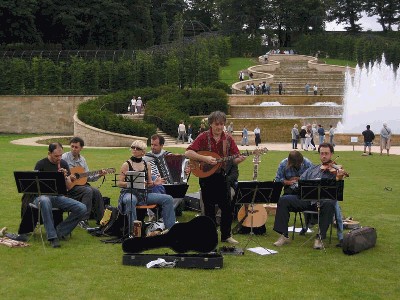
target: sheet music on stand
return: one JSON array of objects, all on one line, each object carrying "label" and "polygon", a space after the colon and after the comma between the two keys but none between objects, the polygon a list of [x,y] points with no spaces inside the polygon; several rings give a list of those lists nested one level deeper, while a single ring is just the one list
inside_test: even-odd
[{"label": "sheet music on stand", "polygon": [[[273,250],[262,247],[260,243],[256,239],[253,229],[253,218],[256,211],[254,210],[255,204],[264,204],[273,202],[277,202],[281,193],[283,186],[281,182],[268,181],[264,182],[252,181],[239,181],[235,198],[235,204],[238,205],[243,204],[248,213],[243,219],[250,218],[251,222],[250,229],[249,238],[247,242],[244,246],[245,250],[251,241],[255,241],[259,247],[251,248],[246,249],[248,250],[262,255],[271,254],[277,253]],[[243,220],[239,221],[243,223]]]},{"label": "sheet music on stand", "polygon": [[305,200],[332,200],[343,201],[344,180],[328,179],[318,179],[316,180],[299,180],[298,185],[299,183],[299,191],[300,199]]},{"label": "sheet music on stand", "polygon": [[63,195],[67,193],[64,175],[62,172],[34,171],[15,171],[14,174],[16,184],[18,192],[26,194],[49,195]]},{"label": "sheet music on stand", "polygon": [[265,181],[266,182],[250,181],[239,181],[238,183],[237,192],[235,196],[235,204],[249,204],[253,202],[253,198],[255,199],[255,203],[277,203],[279,199],[283,186],[281,182]]},{"label": "sheet music on stand", "polygon": [[141,171],[127,171],[126,174],[126,180],[131,183],[131,188],[136,189],[144,190],[146,189],[145,182],[146,182],[145,177],[145,172]]}]

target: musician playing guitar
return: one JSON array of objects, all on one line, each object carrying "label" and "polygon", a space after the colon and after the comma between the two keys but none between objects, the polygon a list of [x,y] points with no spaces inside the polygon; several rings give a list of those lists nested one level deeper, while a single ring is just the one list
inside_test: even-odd
[{"label": "musician playing guitar", "polygon": [[236,156],[238,157],[226,162],[214,173],[207,177],[199,178],[199,182],[201,189],[201,194],[204,205],[205,215],[210,217],[216,224],[215,207],[217,203],[221,211],[221,241],[235,244],[239,243],[231,236],[231,227],[233,218],[232,211],[230,188],[228,181],[232,181],[230,172],[235,170],[236,165],[244,161],[245,157],[240,155],[238,148],[231,136],[225,134],[223,130],[226,122],[226,114],[220,111],[214,111],[208,117],[208,121],[210,129],[199,134],[192,144],[187,149],[185,156],[192,160],[200,161],[212,166],[219,164],[216,157],[209,155],[201,155],[196,152],[203,151],[208,151],[216,153],[219,157]]},{"label": "musician playing guitar", "polygon": [[[68,196],[85,204],[87,208],[87,212],[81,221],[78,225],[82,228],[86,228],[89,227],[88,221],[93,207],[95,216],[98,225],[104,213],[104,201],[101,192],[96,188],[87,183],[80,185],[74,185],[72,189],[68,191]],[[89,169],[85,159],[80,153],[84,146],[84,141],[79,137],[73,137],[70,142],[71,151],[63,154],[61,158],[67,162],[73,174],[72,168],[79,167],[83,168],[84,172],[89,172]],[[87,181],[91,182],[96,181],[107,173],[106,170],[101,170],[94,175],[87,177]],[[71,179],[73,183],[77,180],[76,176],[72,174]]]}]

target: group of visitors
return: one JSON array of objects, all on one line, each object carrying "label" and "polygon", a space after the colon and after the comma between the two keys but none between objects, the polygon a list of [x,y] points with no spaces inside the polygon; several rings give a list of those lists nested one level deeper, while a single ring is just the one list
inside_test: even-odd
[{"label": "group of visitors", "polygon": [[[391,140],[392,132],[390,128],[388,126],[386,122],[385,122],[380,132],[380,155],[382,155],[384,150],[386,150],[386,153],[389,157],[389,152],[391,145]],[[375,136],[374,132],[370,129],[370,125],[367,125],[366,128],[367,129],[362,132],[362,134],[364,138],[364,150],[363,155],[372,155],[371,149]],[[368,154],[366,151],[368,147]]]},{"label": "group of visitors", "polygon": [[131,115],[138,113],[136,114],[141,114],[144,106],[144,104],[141,97],[139,96],[136,100],[136,98],[137,97],[133,96],[128,106],[128,113],[129,111]]}]

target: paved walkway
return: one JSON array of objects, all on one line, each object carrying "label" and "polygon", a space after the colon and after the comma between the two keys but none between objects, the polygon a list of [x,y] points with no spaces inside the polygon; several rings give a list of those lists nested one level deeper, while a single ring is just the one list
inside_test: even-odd
[{"label": "paved walkway", "polygon": [[[67,137],[69,136],[34,136],[36,137],[26,138],[11,141],[11,143],[19,145],[40,146],[48,147],[46,145],[36,143],[40,140],[58,138]],[[291,143],[263,143],[258,146],[261,148],[266,147],[270,150],[285,151],[292,151]],[[335,148],[336,151],[353,151],[353,145],[337,145]],[[393,146],[390,150],[390,154],[400,155],[400,146]],[[164,145],[167,147],[176,147],[185,148],[189,145],[186,143],[184,144],[176,144]],[[240,151],[243,151],[247,149],[251,150],[255,149],[255,146],[238,146]],[[354,147],[354,151],[363,152],[363,145],[355,145]],[[372,147],[372,153],[379,153],[380,151],[379,146],[377,145]],[[122,147],[95,147],[85,146],[85,148],[99,148],[103,149],[116,148],[124,148]]]}]

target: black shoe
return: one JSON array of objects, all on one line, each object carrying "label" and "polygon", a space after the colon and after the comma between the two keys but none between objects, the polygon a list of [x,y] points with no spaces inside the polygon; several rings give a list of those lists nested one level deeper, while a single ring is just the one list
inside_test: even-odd
[{"label": "black shoe", "polygon": [[51,246],[54,248],[59,248],[61,247],[60,242],[58,238],[53,238],[55,239],[51,239],[50,242]]},{"label": "black shoe", "polygon": [[85,229],[89,228],[90,227],[88,221],[89,220],[83,220],[79,222],[78,225],[80,228]]},{"label": "black shoe", "polygon": [[342,244],[343,240],[339,240],[339,243],[335,245],[337,246],[335,247],[342,248]]}]

